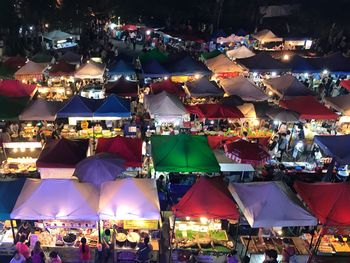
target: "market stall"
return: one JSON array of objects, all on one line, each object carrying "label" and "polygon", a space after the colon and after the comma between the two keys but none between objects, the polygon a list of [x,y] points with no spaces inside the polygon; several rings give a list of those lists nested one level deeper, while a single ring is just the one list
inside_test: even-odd
[{"label": "market stall", "polygon": [[36,85],[26,84],[19,82],[21,81],[15,80],[1,80],[0,83],[0,96],[13,97],[27,97],[32,98],[35,93],[37,89]]},{"label": "market stall", "polygon": [[37,53],[30,58],[30,60],[36,63],[44,63],[48,65],[49,64],[54,62],[54,60],[53,56],[44,52],[39,52]]},{"label": "market stall", "polygon": [[243,69],[232,61],[227,57],[223,54],[221,54],[216,57],[206,60],[205,63],[210,70],[214,73],[216,78],[220,77],[223,78],[229,77],[228,78],[237,76],[238,75],[243,72]]},{"label": "market stall", "polygon": [[313,247],[314,254],[331,256],[332,255],[341,255],[349,257],[350,249],[349,237],[350,231],[349,227],[350,223],[350,209],[349,205],[350,191],[349,183],[315,183],[311,184],[299,182],[295,182],[294,187],[298,194],[318,219],[321,225],[315,230],[317,230],[314,236],[306,233],[305,238]]},{"label": "market stall", "polygon": [[203,76],[210,75],[211,72],[207,69],[204,64],[201,63],[188,55],[186,55],[168,63],[166,68],[167,70],[171,76]]},{"label": "market stall", "polygon": [[186,106],[186,108],[189,113],[197,115],[199,118],[211,120],[226,119],[236,119],[243,118],[244,116],[240,110],[236,107],[231,106],[227,106],[219,104],[197,104],[199,105]]},{"label": "market stall", "polygon": [[45,252],[56,251],[64,262],[75,262],[79,255],[79,247],[81,238],[85,237],[90,248],[91,256],[94,259],[99,235],[96,221],[99,219],[98,214],[98,203],[99,197],[97,189],[93,186],[87,183],[80,183],[74,180],[63,180],[57,179],[43,180],[27,179],[11,213],[11,218],[13,219],[34,221],[35,231],[28,237],[33,245],[38,239]]},{"label": "market stall", "polygon": [[15,71],[22,67],[26,64],[27,60],[25,57],[20,57],[22,56],[18,55],[13,57],[8,57],[3,63],[4,66],[14,71]]},{"label": "market stall", "polygon": [[109,82],[104,86],[106,95],[107,94],[114,94],[118,96],[125,97],[137,97],[138,95],[138,82],[136,81],[128,80],[123,76],[119,78],[118,79],[118,80],[111,82]]},{"label": "market stall", "polygon": [[104,72],[105,74],[105,68],[106,68],[105,64],[95,62],[92,60],[91,60],[86,63],[80,66],[81,67],[77,69],[74,75],[75,78],[83,80],[98,80],[102,82],[103,82]]},{"label": "market stall", "polygon": [[43,179],[54,178],[71,178],[74,172],[75,166],[82,160],[86,158],[88,150],[89,142],[86,140],[75,141],[62,138],[62,139],[51,141],[47,143],[41,153],[36,162],[36,165],[40,173],[40,177]]},{"label": "market stall", "polygon": [[222,97],[224,93],[222,89],[213,81],[210,81],[205,77],[200,78],[200,79],[189,82],[186,83],[184,88],[186,92],[190,97],[195,98],[217,97]]},{"label": "market stall", "polygon": [[147,60],[147,61],[142,63],[142,69],[143,77],[146,78],[164,78],[168,76],[169,76],[169,72],[161,65],[161,63],[156,60]]},{"label": "market stall", "polygon": [[30,83],[40,81],[42,81],[44,77],[44,73],[47,68],[47,64],[36,63],[31,61],[28,61],[25,65],[15,72],[14,76],[16,80],[22,81],[24,83]]},{"label": "market stall", "polygon": [[[241,241],[252,258],[254,254],[263,254],[266,249],[274,249],[280,254],[282,254],[283,248],[282,239],[287,238],[291,246],[293,246],[297,255],[309,255],[308,244],[297,235],[292,235],[282,227],[291,227],[314,226],[317,224],[317,220],[306,210],[302,206],[294,194],[285,186],[281,183],[277,182],[256,182],[243,184],[233,183],[229,184],[229,189],[233,197],[241,210],[251,229],[256,228],[261,228],[264,234],[264,229],[279,228],[277,236],[262,234],[258,236],[241,236]],[[242,217],[241,222],[244,221]]]},{"label": "market stall", "polygon": [[0,96],[0,119],[3,120],[17,120],[19,115],[20,115],[23,110],[28,103],[29,99],[29,97],[10,97]]},{"label": "market stall", "polygon": [[159,50],[160,49],[154,48],[156,49],[150,49],[152,50],[142,52],[139,57],[140,62],[143,63],[151,60],[155,60],[161,63],[163,63],[167,62],[169,58],[167,53],[164,53]]},{"label": "market stall", "polygon": [[220,86],[222,86],[226,94],[230,96],[232,95],[236,95],[242,98],[243,100],[248,101],[261,101],[268,100],[269,96],[267,95],[262,91],[253,83],[249,80],[243,76],[236,76],[238,77],[227,79],[221,79],[219,82]]},{"label": "market stall", "polygon": [[134,260],[136,257],[137,248],[136,246],[138,242],[142,242],[142,239],[148,236],[153,249],[150,255],[151,261],[159,262],[160,240],[160,208],[156,184],[155,180],[148,179],[125,178],[127,179],[120,179],[102,184],[99,205],[99,214],[104,229],[114,229],[116,238],[111,241],[114,247],[114,258],[115,262],[126,260]]},{"label": "market stall", "polygon": [[135,69],[133,68],[131,64],[129,64],[122,59],[119,60],[110,66],[108,68],[108,74],[109,78],[113,80],[117,80],[120,76],[129,76],[134,77],[135,73]]},{"label": "market stall", "polygon": [[157,94],[163,92],[161,91],[165,91],[171,94],[177,95],[179,97],[185,97],[185,92],[182,87],[182,84],[174,82],[170,79],[166,79],[168,80],[158,81],[160,82],[154,82],[150,84],[150,89],[152,94]]},{"label": "market stall", "polygon": [[43,41],[45,41],[47,50],[54,49],[58,49],[71,48],[77,46],[77,44],[76,40],[78,40],[79,36],[74,35],[64,32],[60,30],[55,30],[43,35]]},{"label": "market stall", "polygon": [[241,46],[235,49],[229,50],[226,53],[226,54],[230,59],[234,60],[238,59],[251,57],[255,55],[255,53],[245,46]]},{"label": "market stall", "polygon": [[82,56],[78,54],[71,51],[67,51],[58,59],[61,61],[63,61],[69,64],[76,65],[80,65],[82,58]]},{"label": "market stall", "polygon": [[59,109],[61,109],[64,104],[63,102],[55,101],[49,101],[42,99],[35,99],[37,100],[32,100],[26,107],[19,116],[19,120],[24,121],[53,121],[56,119],[56,115]]},{"label": "market stall", "polygon": [[331,108],[342,114],[343,116],[339,118],[339,120],[337,128],[337,132],[341,134],[349,134],[350,132],[350,117],[349,119],[350,113],[350,94],[346,94],[348,95],[342,95],[335,97],[325,97],[324,100],[325,104],[329,106]]},{"label": "market stall", "polygon": [[272,57],[269,53],[265,52],[262,52],[258,54],[247,58],[237,59],[236,58],[236,62],[250,72],[254,73],[264,73],[271,72],[279,73],[288,71],[288,66],[285,64],[273,58]]},{"label": "market stall", "polygon": [[232,224],[236,224],[239,217],[239,213],[235,204],[230,196],[226,186],[223,182],[221,178],[210,178],[200,177],[197,181],[187,192],[176,205],[172,207],[174,217],[171,221],[171,226],[172,230],[171,237],[172,258],[175,262],[184,261],[193,251],[200,250],[197,260],[201,262],[227,262],[227,254],[234,248],[234,241],[228,234],[228,227]]}]

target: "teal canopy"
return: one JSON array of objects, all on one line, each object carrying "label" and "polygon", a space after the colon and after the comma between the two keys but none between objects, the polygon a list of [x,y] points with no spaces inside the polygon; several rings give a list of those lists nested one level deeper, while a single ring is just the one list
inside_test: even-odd
[{"label": "teal canopy", "polygon": [[10,219],[10,214],[15,205],[16,202],[25,182],[25,178],[20,178],[22,179],[18,179],[6,181],[0,181],[0,220],[6,220]]}]

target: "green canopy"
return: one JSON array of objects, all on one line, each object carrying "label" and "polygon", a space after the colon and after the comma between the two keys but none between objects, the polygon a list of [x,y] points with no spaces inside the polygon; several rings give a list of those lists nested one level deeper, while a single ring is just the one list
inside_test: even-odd
[{"label": "green canopy", "polygon": [[220,51],[215,49],[216,50],[214,50],[210,52],[208,52],[202,53],[200,58],[204,61],[215,57],[221,54],[221,52]]},{"label": "green canopy", "polygon": [[156,171],[171,172],[205,172],[209,173],[214,172],[220,172],[220,167],[215,156],[209,146],[207,138],[204,136],[180,134],[178,135],[171,135],[167,136],[155,135],[151,137],[152,154],[154,166]]},{"label": "green canopy", "polygon": [[20,178],[22,179],[18,179],[6,181],[0,181],[0,220],[6,220],[10,219],[10,215],[20,193],[25,182],[25,178]]},{"label": "green canopy", "polygon": [[164,53],[157,49],[153,49],[145,52],[142,52],[139,57],[140,61],[143,63],[151,60],[155,60],[161,63],[167,62],[169,58],[167,53]]},{"label": "green canopy", "polygon": [[4,79],[8,79],[13,78],[15,71],[14,71],[7,67],[3,64],[1,64],[0,67],[0,78]]},{"label": "green canopy", "polygon": [[39,63],[50,63],[52,60],[52,56],[48,54],[44,53],[40,53],[42,52],[35,54],[32,58],[31,60],[34,62]]},{"label": "green canopy", "polygon": [[17,119],[20,114],[24,109],[28,102],[30,98],[28,97],[10,97],[0,96],[0,120],[12,120]]}]

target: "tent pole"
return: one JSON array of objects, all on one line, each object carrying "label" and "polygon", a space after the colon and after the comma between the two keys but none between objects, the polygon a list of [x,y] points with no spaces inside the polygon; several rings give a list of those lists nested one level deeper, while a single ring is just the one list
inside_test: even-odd
[{"label": "tent pole", "polygon": [[309,250],[311,250],[313,241],[314,240],[314,236],[315,232],[314,234],[315,230],[313,226],[312,232],[312,236],[309,247]]},{"label": "tent pole", "polygon": [[248,241],[244,256],[244,257],[247,256],[250,243],[252,238],[252,234],[253,228],[251,228]]},{"label": "tent pole", "polygon": [[240,218],[238,218],[237,226],[236,227],[235,240],[234,249],[238,248],[237,247],[238,238],[239,226]]},{"label": "tent pole", "polygon": [[16,239],[15,237],[15,233],[14,229],[13,220],[11,219],[10,221],[13,238],[13,242],[15,246],[16,242],[15,238]]},{"label": "tent pole", "polygon": [[173,237],[175,240],[175,228],[176,216],[174,212],[173,226],[172,231],[172,235],[169,239],[169,248],[170,246],[169,261],[167,262],[172,262],[172,250],[173,252],[172,244],[171,244]]},{"label": "tent pole", "polygon": [[317,254],[318,249],[321,242],[322,236],[323,228],[323,226],[319,232],[319,235],[317,240],[315,246],[311,252],[309,257],[307,263],[311,263],[314,256],[318,255]]},{"label": "tent pole", "polygon": [[98,233],[99,243],[101,243],[101,220],[98,220]]}]

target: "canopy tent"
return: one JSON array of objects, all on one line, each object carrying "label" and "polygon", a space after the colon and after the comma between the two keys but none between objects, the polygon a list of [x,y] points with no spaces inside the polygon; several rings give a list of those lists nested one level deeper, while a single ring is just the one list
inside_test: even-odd
[{"label": "canopy tent", "polygon": [[350,145],[350,135],[327,136],[318,136],[318,135],[314,137],[314,141],[321,149],[326,155],[330,156],[336,160],[340,165],[346,165],[350,163],[350,151],[349,153]]},{"label": "canopy tent", "polygon": [[294,187],[298,194],[322,224],[328,226],[350,226],[350,183],[314,183],[310,184],[296,181]]},{"label": "canopy tent", "polygon": [[169,79],[158,82],[154,82],[150,84],[150,88],[152,93],[154,94],[158,94],[162,92],[163,91],[167,92],[167,93],[176,95],[180,97],[185,97],[185,92],[183,89],[181,84],[179,83],[174,82]]},{"label": "canopy tent", "polygon": [[312,95],[312,91],[309,89],[295,77],[289,74],[287,74],[276,78],[272,78],[263,80],[263,81],[266,86],[280,97],[285,98],[290,97],[301,96],[305,96]]},{"label": "canopy tent", "polygon": [[211,119],[234,119],[243,118],[244,116],[240,110],[235,107],[231,106],[227,106],[219,104],[199,104],[192,106],[188,106],[187,109],[190,113],[198,115],[200,118]]},{"label": "canopy tent", "polygon": [[100,79],[102,80],[104,75],[105,69],[106,68],[105,64],[95,62],[91,60],[85,64],[80,67],[74,74],[75,78],[82,79]]},{"label": "canopy tent", "polygon": [[[254,172],[255,170],[252,165],[248,164],[238,164],[236,163],[231,159],[227,157],[226,156],[223,150],[221,150],[213,148],[213,151],[218,162],[219,163],[221,172],[240,172],[242,175],[243,176],[245,172]],[[208,141],[210,137],[212,137],[214,136],[210,136],[209,138],[208,136]],[[231,138],[229,137],[225,137],[229,139]]]},{"label": "canopy tent", "polygon": [[238,110],[240,110],[245,118],[250,118],[254,119],[258,117],[256,113],[254,104],[252,103],[244,103],[243,105],[237,106]]},{"label": "canopy tent", "polygon": [[239,106],[244,104],[245,103],[243,99],[240,97],[236,95],[232,95],[230,96],[224,97],[220,99],[220,104],[228,106]]},{"label": "canopy tent", "polygon": [[226,186],[221,178],[210,178],[200,177],[197,181],[186,193],[176,205],[172,207],[175,217],[185,217],[200,218],[202,217],[212,219],[222,219],[237,220],[239,217],[239,213],[235,204],[230,195]]},{"label": "canopy tent", "polygon": [[27,179],[12,211],[11,218],[15,219],[30,220],[53,220],[57,219],[62,220],[98,220],[98,191],[92,185],[85,183],[80,183],[74,180],[65,180],[55,179],[45,180]]},{"label": "canopy tent", "polygon": [[99,189],[102,183],[109,181],[113,181],[125,171],[124,160],[119,158],[117,155],[109,153],[98,153],[98,154],[88,157],[84,159],[77,164],[75,169],[74,174],[79,180],[81,182],[91,183]]},{"label": "canopy tent", "polygon": [[188,135],[184,134],[177,135],[161,136],[155,135],[151,137],[152,155],[154,166],[156,171],[171,172],[220,172],[220,167],[212,151],[209,146],[207,138],[203,136]]},{"label": "canopy tent", "polygon": [[124,99],[113,94],[106,97],[103,101],[95,111],[94,110],[93,117],[96,118],[127,118],[131,117],[130,106],[130,100]]},{"label": "canopy tent", "polygon": [[300,115],[300,119],[310,119],[329,120],[333,120],[338,118],[338,116],[332,111],[327,108],[317,101],[314,97],[310,96],[301,96],[299,97],[295,97],[291,99],[285,100],[281,100],[280,102],[280,106],[285,108],[299,113]]},{"label": "canopy tent", "polygon": [[135,69],[129,64],[124,61],[125,60],[120,59],[107,69],[109,69],[107,74],[110,76],[114,76],[123,75],[125,76],[130,75],[134,75],[135,73]]},{"label": "canopy tent", "polygon": [[243,76],[237,76],[237,77],[229,79],[221,79],[219,83],[223,88],[228,95],[236,95],[242,98],[243,100],[248,101],[263,101],[268,99],[269,97],[262,91],[253,83]]},{"label": "canopy tent", "polygon": [[342,115],[350,116],[350,94],[346,94],[348,95],[343,95],[335,97],[325,97],[324,100],[325,104],[328,104],[329,106],[337,111],[342,113]]},{"label": "canopy tent", "polygon": [[114,94],[118,96],[125,97],[137,97],[138,93],[138,83],[134,81],[130,81],[128,80],[123,76],[118,79],[118,80],[113,82],[109,82],[105,85],[105,89],[107,94]]},{"label": "canopy tent", "polygon": [[35,62],[36,63],[43,63],[50,64],[52,62],[53,58],[53,56],[46,53],[40,52],[36,54],[32,57],[31,56],[31,61]]},{"label": "canopy tent", "polygon": [[32,62],[33,61],[28,61],[24,66],[17,71],[16,71],[14,75],[16,80],[22,80],[26,81],[31,80],[35,78],[37,80],[42,80],[43,78],[43,74],[47,67],[47,64],[43,64]]},{"label": "canopy tent", "polygon": [[184,117],[187,113],[185,108],[179,98],[172,94],[168,93],[164,91],[156,95],[146,95],[144,101],[144,103],[145,107],[152,117],[156,118],[160,117],[165,118],[180,118]]},{"label": "canopy tent", "polygon": [[236,73],[238,76],[238,73],[242,73],[243,71],[243,69],[228,58],[223,54],[221,54],[216,57],[206,60],[205,62],[207,66],[213,73],[217,74],[232,73]]},{"label": "canopy tent", "polygon": [[62,55],[59,59],[61,61],[63,61],[69,64],[78,65],[81,63],[81,59],[82,59],[81,55],[78,54],[71,51],[68,51]]},{"label": "canopy tent", "polygon": [[91,99],[83,97],[79,95],[74,95],[65,105],[64,107],[60,109],[57,113],[57,117],[59,118],[80,117],[92,118],[94,115],[94,113],[100,106],[104,101],[105,100],[99,99]]},{"label": "canopy tent", "polygon": [[167,62],[169,58],[167,53],[164,53],[162,52],[158,49],[151,49],[153,50],[146,51],[141,53],[139,57],[139,58],[142,64],[150,60],[155,60],[161,63]]},{"label": "canopy tent", "polygon": [[75,36],[68,33],[64,32],[60,30],[54,30],[44,35],[44,39],[45,38],[52,41],[67,40],[65,39],[73,37]]},{"label": "canopy tent", "polygon": [[320,72],[324,70],[326,70],[333,73],[339,73],[346,74],[350,72],[350,58],[343,56],[341,52],[337,52],[323,57],[318,58],[314,58],[310,59],[310,61],[319,71]]},{"label": "canopy tent", "polygon": [[0,96],[13,97],[32,97],[36,91],[37,88],[36,85],[25,84],[17,80],[0,80]]},{"label": "canopy tent", "polygon": [[132,24],[127,24],[122,26],[118,29],[122,30],[133,31],[137,30],[137,26]]},{"label": "canopy tent", "polygon": [[235,43],[240,42],[245,40],[247,39],[243,36],[236,35],[234,34],[229,35],[231,36],[225,37],[218,37],[216,40],[216,42],[221,44],[228,43]]},{"label": "canopy tent", "polygon": [[29,97],[12,97],[14,98],[8,97],[0,96],[0,119],[3,120],[13,120],[17,119],[20,114],[23,110],[27,104],[29,100]]},{"label": "canopy tent", "polygon": [[205,52],[201,54],[200,59],[203,61],[213,58],[214,58],[221,54],[222,53],[218,50],[216,49],[210,52]]},{"label": "canopy tent", "polygon": [[350,91],[350,79],[345,79],[347,80],[342,80],[340,83],[341,86],[349,91]]},{"label": "canopy tent", "polygon": [[153,60],[147,60],[146,62],[142,63],[142,67],[143,75],[145,78],[162,78],[168,76],[169,76],[169,74],[167,70],[156,60],[152,59]]},{"label": "canopy tent", "polygon": [[219,88],[217,84],[213,81],[209,81],[207,78],[203,77],[199,79],[191,82],[187,82],[185,86],[187,90],[191,97],[220,97],[224,94],[223,90]]},{"label": "canopy tent", "polygon": [[282,42],[283,40],[283,38],[280,38],[275,35],[272,31],[267,29],[264,29],[252,35],[253,37],[263,44],[265,43],[272,42]]},{"label": "canopy tent", "polygon": [[17,55],[17,56],[7,58],[3,63],[6,67],[10,69],[15,71],[22,67],[26,64],[27,59],[21,56]]},{"label": "canopy tent", "polygon": [[291,199],[279,186],[278,182],[258,182],[254,183],[246,183],[242,184],[236,183],[229,184],[229,189],[232,195],[249,224],[253,228],[285,227],[304,226],[312,226],[317,225],[317,219]]},{"label": "canopy tent", "polygon": [[226,55],[231,59],[234,60],[238,59],[247,58],[251,57],[255,55],[256,54],[245,46],[240,46],[238,48],[226,51]]},{"label": "canopy tent", "polygon": [[78,140],[74,141],[63,138],[51,141],[46,144],[39,157],[35,165],[39,168],[73,168],[82,160],[87,157],[87,152],[89,144],[88,140]]},{"label": "canopy tent", "polygon": [[258,54],[247,58],[237,59],[236,62],[243,67],[251,72],[283,72],[288,70],[288,66],[281,62],[273,58],[272,57],[269,53],[265,52],[262,52]]},{"label": "canopy tent", "polygon": [[2,63],[0,63],[0,79],[13,79],[14,75],[14,74],[17,69],[12,69],[6,66]]},{"label": "canopy tent", "polygon": [[102,184],[99,205],[99,211],[100,219],[105,220],[160,220],[160,206],[158,198],[158,194],[155,180],[151,179],[127,178],[125,179],[120,179]]},{"label": "canopy tent", "polygon": [[296,54],[294,54],[287,60],[282,62],[284,62],[286,66],[286,67],[291,69],[293,73],[314,73],[319,72],[318,68],[313,65],[312,60],[313,59],[306,58]]},{"label": "canopy tent", "polygon": [[299,121],[300,119],[300,114],[294,111],[284,109],[280,108],[275,108],[273,109],[272,109],[267,112],[267,116],[268,116],[273,120],[279,121],[281,122],[294,123]]},{"label": "canopy tent", "polygon": [[1,181],[0,182],[0,218],[1,221],[10,219],[10,215],[14,207],[18,197],[22,189],[25,182],[25,178],[20,178],[20,179]]},{"label": "canopy tent", "polygon": [[19,116],[19,120],[24,121],[53,121],[56,119],[56,115],[59,109],[61,109],[64,104],[63,102],[55,101],[48,101],[43,99],[37,98],[39,99],[33,100],[31,101]]},{"label": "canopy tent", "polygon": [[244,140],[239,140],[224,145],[225,153],[227,157],[239,163],[242,163],[256,165],[262,165],[266,163],[271,157],[270,155],[265,148],[261,145],[257,143],[252,143],[248,141]]},{"label": "canopy tent", "polygon": [[52,65],[50,69],[49,70],[49,76],[53,77],[70,76],[74,76],[75,68],[75,66],[71,64],[66,63],[66,62],[62,60],[57,63]]},{"label": "canopy tent", "polygon": [[208,75],[211,73],[205,66],[205,65],[189,56],[190,55],[185,55],[185,56],[179,59],[177,59],[168,64],[167,68],[166,68],[170,75],[175,76],[187,76],[204,75]]},{"label": "canopy tent", "polygon": [[138,138],[120,137],[115,137],[113,138],[99,138],[97,142],[96,153],[101,153],[103,152],[115,154],[122,159],[125,160],[125,167],[142,167],[142,140]]}]

